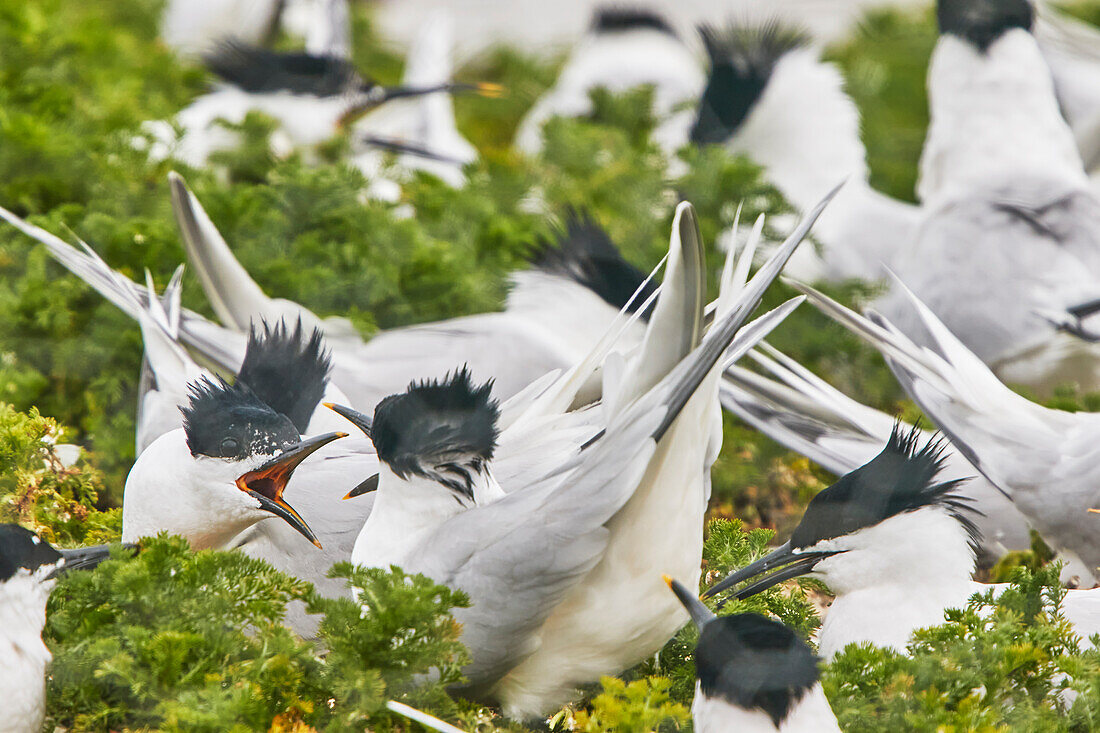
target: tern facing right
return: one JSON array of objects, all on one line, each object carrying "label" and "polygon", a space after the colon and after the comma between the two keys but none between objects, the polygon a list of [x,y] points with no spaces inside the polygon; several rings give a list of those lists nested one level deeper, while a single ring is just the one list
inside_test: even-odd
[{"label": "tern facing right", "polygon": [[687,610],[700,635],[694,652],[696,683],[692,712],[694,729],[700,733],[725,733],[730,730],[751,733],[829,733],[840,729],[819,681],[819,659],[810,647],[783,623],[750,612],[720,617],[712,613],[697,596],[677,581],[665,575],[666,583]]}]

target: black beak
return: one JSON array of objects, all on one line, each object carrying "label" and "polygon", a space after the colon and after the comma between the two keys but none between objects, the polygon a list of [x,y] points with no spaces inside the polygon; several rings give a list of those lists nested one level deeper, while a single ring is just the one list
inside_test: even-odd
[{"label": "black beak", "polygon": [[342,115],[337,122],[338,128],[345,128],[373,109],[393,99],[418,96],[442,92],[449,93],[462,93],[469,92],[485,97],[496,98],[502,96],[504,89],[500,85],[489,83],[461,83],[447,82],[425,86],[404,86],[384,87],[376,86],[370,89],[365,100],[353,106]]},{"label": "black beak", "polygon": [[323,403],[325,407],[329,408],[346,419],[358,428],[369,438],[371,437],[372,418],[349,407],[332,403]]},{"label": "black beak", "polygon": [[669,576],[664,574],[663,579],[684,606],[696,627],[701,630],[704,625],[717,617],[702,602],[697,596],[680,583]]},{"label": "black beak", "polygon": [[294,508],[281,497],[295,469],[310,455],[325,445],[343,437],[347,437],[347,433],[335,432],[306,439],[289,446],[279,455],[273,458],[258,468],[239,477],[236,482],[238,487],[259,501],[261,508],[280,517],[320,549],[321,545],[312,531]]},{"label": "black beak", "polygon": [[364,135],[358,139],[363,144],[396,154],[405,154],[429,160],[433,160],[454,165],[462,165],[463,161],[434,151],[426,147],[405,142],[399,139],[383,137],[374,135]]},{"label": "black beak", "polygon": [[703,598],[710,598],[740,583],[778,568],[776,571],[737,591],[735,597],[740,601],[759,593],[781,582],[810,573],[820,560],[839,553],[835,551],[800,551],[792,549],[789,541],[764,557],[733,573],[704,593]]},{"label": "black beak", "polygon": [[347,493],[342,499],[345,500],[360,496],[378,490],[379,478],[379,474],[373,474]]},{"label": "black beak", "polygon": [[[71,549],[58,549],[64,561],[47,577],[54,578],[65,572],[83,569],[92,569],[110,557],[110,550],[114,545],[105,544]],[[129,543],[121,545],[124,549],[133,550],[139,549],[137,545]]]}]

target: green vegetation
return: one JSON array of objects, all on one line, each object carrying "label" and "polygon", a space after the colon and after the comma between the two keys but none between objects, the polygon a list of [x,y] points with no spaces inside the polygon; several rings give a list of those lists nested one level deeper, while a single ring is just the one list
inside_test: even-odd
[{"label": "green vegetation", "polygon": [[[322,145],[319,164],[269,154],[270,119],[254,114],[241,123],[242,146],[217,157],[217,173],[150,161],[132,144],[145,120],[168,119],[210,83],[202,69],[173,55],[155,40],[159,0],[0,0],[0,204],[63,236],[71,230],[134,280],[147,268],[161,287],[184,256],[169,206],[166,173],[179,168],[248,271],[269,293],[299,301],[322,315],[346,315],[365,336],[386,328],[499,308],[506,293],[508,275],[571,207],[590,211],[636,264],[648,270],[665,251],[676,193],[695,204],[714,268],[722,257],[713,244],[743,201],[742,222],[791,210],[752,162],[715,148],[682,151],[686,172],[669,182],[664,155],[648,141],[651,92],[595,93],[591,119],[550,121],[543,155],[528,160],[509,146],[526,108],[553,82],[560,61],[505,47],[489,50],[458,71],[459,79],[500,82],[508,91],[503,99],[460,97],[455,104],[459,127],[481,152],[460,192],[424,175],[405,187],[399,205],[362,201],[363,176],[339,161],[346,139]],[[51,600],[46,639],[53,652],[47,726],[73,730],[417,730],[385,708],[386,699],[400,700],[476,731],[528,730],[493,711],[447,695],[466,657],[450,609],[466,604],[462,595],[402,573],[334,567],[368,604],[319,598],[309,585],[238,554],[188,551],[178,537],[148,539],[137,556],[122,552],[95,572],[64,577]],[[109,541],[119,537],[122,484],[131,463],[141,341],[138,327],[11,228],[2,226],[0,241],[0,521],[19,521],[62,546]],[[1039,543],[1033,553],[1012,558],[996,572],[1017,580],[1016,591],[978,601],[914,639],[912,659],[876,649],[850,649],[826,672],[826,687],[844,724],[854,730],[1087,730],[1096,727],[1098,665],[1056,617],[1056,575]],[[925,126],[924,68],[935,37],[931,14],[876,11],[844,42],[831,49],[861,110],[873,184],[910,200]],[[775,529],[788,531],[811,496],[832,480],[826,473],[727,417],[703,562],[706,576],[717,577],[762,555]],[[551,716],[553,730],[634,731],[689,729],[694,629],[688,626],[656,657],[593,690],[589,701]],[[889,412],[913,411],[876,353],[813,310],[802,307],[774,334],[773,343],[850,394]],[[749,601],[730,603],[722,613],[753,610],[778,616],[808,638],[820,623],[808,600],[820,589],[809,583],[772,589]],[[403,51],[377,37],[369,15],[356,5],[356,61],[384,82],[400,78]],[[305,603],[320,616],[324,655],[277,623],[288,603]],[[1061,390],[1050,403],[1066,409],[1098,409],[1100,397]],[[196,281],[185,277],[184,305],[210,314]],[[867,291],[855,283],[827,291],[847,302]],[[66,466],[65,442],[82,445],[84,457]],[[780,285],[765,298],[769,307],[794,294]],[[1079,693],[1068,712],[1063,686]],[[1083,18],[1100,5],[1076,6]]]}]

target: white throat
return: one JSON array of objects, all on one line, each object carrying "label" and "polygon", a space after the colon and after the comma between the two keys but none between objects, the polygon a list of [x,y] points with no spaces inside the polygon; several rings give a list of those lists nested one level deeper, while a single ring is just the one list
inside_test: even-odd
[{"label": "white throat", "polygon": [[1025,176],[1040,176],[1083,186],[1087,181],[1073,135],[1061,114],[1049,70],[1032,35],[1023,29],[1012,29],[992,44],[984,54],[964,40],[947,34],[938,41],[929,66],[928,89],[931,121],[921,159],[918,193],[923,204],[934,204]]},{"label": "white throat", "polygon": [[376,500],[369,516],[356,540],[351,557],[353,563],[368,567],[387,568],[391,565],[403,565],[413,550],[419,547],[450,518],[474,506],[492,502],[505,494],[487,469],[474,475],[473,502],[431,479],[414,475],[401,479],[384,462],[380,467]]},{"label": "white throat", "polygon": [[4,703],[0,731],[29,731],[41,729],[45,708],[45,670],[52,656],[40,637],[46,619],[46,603],[54,582],[40,579],[51,568],[43,567],[33,574],[21,569],[11,578],[0,585],[0,624],[4,630],[0,637],[0,688],[4,691],[0,696]]},{"label": "white throat", "polygon": [[871,527],[843,537],[818,543],[813,549],[849,549],[845,552],[818,562],[813,575],[825,581],[837,596],[827,615],[819,636],[820,653],[828,658],[851,642],[867,642],[903,650],[914,628],[942,624],[944,609],[963,605],[978,586],[971,579],[974,570],[975,556],[964,527],[942,507],[930,507],[900,514]]}]

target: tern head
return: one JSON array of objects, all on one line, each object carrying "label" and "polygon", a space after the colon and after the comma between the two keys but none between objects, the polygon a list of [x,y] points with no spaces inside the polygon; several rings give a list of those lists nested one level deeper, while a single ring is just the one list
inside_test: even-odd
[{"label": "tern head", "polygon": [[643,8],[619,6],[598,7],[593,17],[591,29],[593,33],[601,34],[645,30],[661,32],[676,37],[676,33],[663,16],[651,10]]},{"label": "tern head", "polygon": [[983,53],[1004,34],[1013,29],[1021,29],[1030,32],[1034,22],[1034,9],[1029,0],[940,0],[937,4],[937,18],[941,34],[953,35],[970,43]]},{"label": "tern head", "polygon": [[807,45],[810,38],[805,32],[772,22],[756,27],[744,27],[731,24],[722,29],[707,25],[700,26],[699,31],[710,61],[710,74],[700,102],[695,122],[691,131],[691,141],[698,144],[723,143],[733,136],[761,96],[778,61],[789,52]]},{"label": "tern head", "polygon": [[[283,498],[283,492],[294,471],[304,459],[326,444],[347,434],[331,433],[303,439],[289,418],[268,406],[241,380],[232,385],[220,380],[204,379],[191,385],[189,405],[182,409],[184,420],[183,433],[188,454],[184,467],[188,476],[174,478],[200,494],[195,498],[195,505],[204,507],[207,522],[225,525],[224,532],[210,526],[210,536],[232,535],[273,514],[287,522],[314,544],[318,544],[315,536],[298,513]],[[170,433],[160,439],[142,454],[130,477],[135,475],[144,460],[150,462],[140,473],[151,473],[154,480],[166,480],[157,476],[158,460],[174,458],[161,453],[175,448],[176,433]],[[162,528],[173,530],[169,523]],[[180,531],[187,537],[192,532]]]},{"label": "tern head", "polygon": [[69,550],[58,550],[30,530],[16,524],[0,524],[0,585],[19,577],[29,576],[40,582],[52,581],[61,570],[91,569],[109,557],[109,547],[105,545]]},{"label": "tern head", "polygon": [[802,698],[817,684],[819,676],[818,658],[810,647],[784,624],[753,613],[745,613],[719,617],[710,612],[695,594],[676,581],[666,576],[666,582],[687,610],[700,633],[694,655],[699,693],[707,699],[725,702],[749,713],[765,714],[778,729]]},{"label": "tern head", "polygon": [[967,498],[953,492],[961,480],[936,482],[943,462],[943,440],[933,439],[918,447],[922,435],[916,426],[906,435],[896,425],[885,449],[870,462],[848,474],[815,496],[789,540],[769,555],[732,574],[706,592],[711,597],[743,581],[764,576],[735,592],[738,598],[747,598],[787,579],[813,573],[839,594],[891,580],[913,582],[930,575],[942,580],[944,573],[968,579],[973,570],[979,535]]},{"label": "tern head", "polygon": [[307,336],[299,317],[293,331],[282,318],[273,326],[264,321],[259,328],[252,324],[243,362],[237,374],[237,381],[245,383],[260,400],[276,412],[286,416],[301,435],[307,433],[315,410],[324,396],[332,366],[330,352],[325,346],[322,333],[316,328]]},{"label": "tern head", "polygon": [[[444,487],[460,505],[469,506],[477,500],[476,490],[488,475],[488,468],[496,447],[498,404],[491,396],[492,380],[476,387],[468,370],[465,366],[442,379],[412,382],[405,392],[387,397],[376,406],[373,420],[345,406],[331,406],[362,430],[374,443],[379,460],[393,476],[411,485],[424,478],[431,484],[430,491],[436,492],[435,484]],[[380,483],[372,477],[351,492],[350,497],[378,488]]]}]

